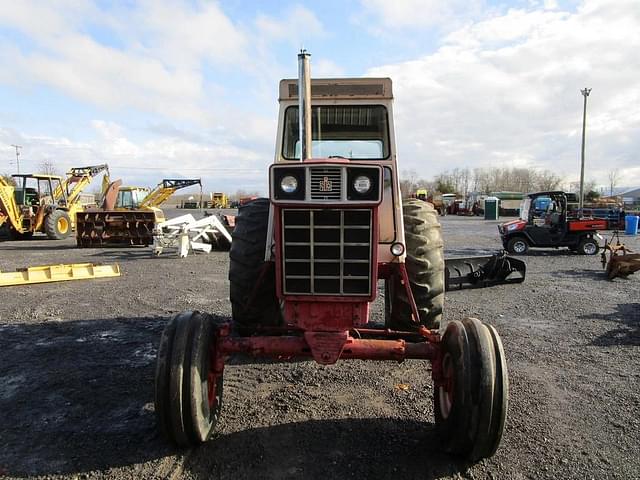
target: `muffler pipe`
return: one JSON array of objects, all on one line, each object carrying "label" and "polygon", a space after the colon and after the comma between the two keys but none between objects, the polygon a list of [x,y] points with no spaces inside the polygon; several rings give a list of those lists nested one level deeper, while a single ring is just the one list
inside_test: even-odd
[{"label": "muffler pipe", "polygon": [[310,63],[310,55],[306,50],[302,49],[298,55],[298,83],[299,117],[299,128],[301,152],[300,157],[301,162],[312,157],[312,135],[311,112],[311,86]]}]

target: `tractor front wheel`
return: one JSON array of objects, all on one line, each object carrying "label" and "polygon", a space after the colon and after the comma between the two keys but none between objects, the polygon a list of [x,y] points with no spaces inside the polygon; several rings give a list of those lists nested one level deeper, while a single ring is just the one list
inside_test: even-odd
[{"label": "tractor front wheel", "polygon": [[195,446],[208,440],[213,432],[218,421],[222,405],[223,374],[215,359],[217,344],[217,328],[211,316],[197,312],[182,312],[171,319],[163,331],[157,355],[155,379],[155,409],[158,425],[166,438],[181,447]]},{"label": "tractor front wheel", "polygon": [[503,433],[508,403],[508,377],[505,356],[500,338],[494,328],[472,318],[461,321],[454,321],[449,323],[442,340],[442,349],[441,362],[434,370],[439,372],[434,391],[434,410],[436,425],[445,450],[450,453],[463,456],[472,461],[492,456],[498,448]]},{"label": "tractor front wheel", "polygon": [[63,210],[54,210],[45,217],[44,224],[45,234],[51,239],[59,240],[67,238],[71,233],[71,221],[67,212]]}]

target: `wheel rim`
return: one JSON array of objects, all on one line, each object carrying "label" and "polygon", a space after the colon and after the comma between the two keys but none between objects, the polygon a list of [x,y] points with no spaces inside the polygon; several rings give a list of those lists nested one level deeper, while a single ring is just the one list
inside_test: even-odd
[{"label": "wheel rim", "polygon": [[69,227],[69,223],[66,218],[62,217],[58,219],[57,224],[58,231],[61,233],[67,233]]},{"label": "wheel rim", "polygon": [[209,352],[209,366],[206,379],[206,387],[201,390],[206,393],[207,396],[206,400],[209,408],[209,418],[214,419],[220,403],[222,391],[219,384],[220,380],[220,375],[216,373],[215,369],[216,357],[216,350],[214,345],[211,345]]},{"label": "wheel rim", "polygon": [[523,241],[518,241],[513,244],[513,248],[514,252],[519,253],[524,253],[526,250],[526,243]]},{"label": "wheel rim", "polygon": [[596,245],[590,241],[583,246],[583,251],[588,255],[592,255],[596,253],[597,249]]},{"label": "wheel rim", "polygon": [[442,362],[442,367],[443,383],[438,387],[439,403],[441,417],[446,420],[449,416],[451,412],[453,404],[454,380],[454,371],[453,362],[450,354],[446,352]]}]

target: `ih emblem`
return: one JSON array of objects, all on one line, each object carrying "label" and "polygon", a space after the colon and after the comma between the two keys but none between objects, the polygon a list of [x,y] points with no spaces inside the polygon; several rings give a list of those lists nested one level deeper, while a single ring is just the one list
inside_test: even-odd
[{"label": "ih emblem", "polygon": [[322,192],[330,192],[332,189],[332,183],[327,176],[324,176],[322,181],[319,184],[319,190]]}]

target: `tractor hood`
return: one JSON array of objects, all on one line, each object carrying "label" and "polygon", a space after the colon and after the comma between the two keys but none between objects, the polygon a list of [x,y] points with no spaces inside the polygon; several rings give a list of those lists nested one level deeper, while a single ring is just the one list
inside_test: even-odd
[{"label": "tractor hood", "polygon": [[501,234],[513,232],[521,230],[526,226],[527,222],[518,218],[517,220],[513,220],[502,224],[498,226],[498,229]]}]

